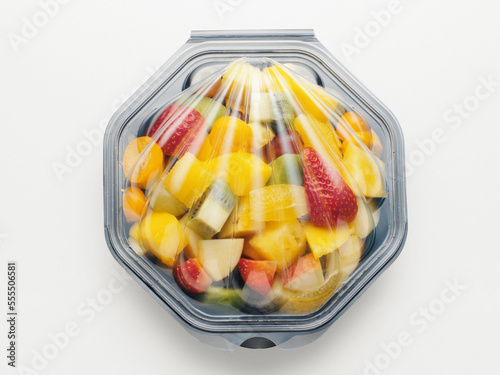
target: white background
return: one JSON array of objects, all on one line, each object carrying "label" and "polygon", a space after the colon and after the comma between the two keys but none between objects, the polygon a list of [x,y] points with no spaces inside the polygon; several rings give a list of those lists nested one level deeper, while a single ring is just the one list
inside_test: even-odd
[{"label": "white background", "polygon": [[[41,374],[307,374],[364,374],[367,361],[372,363],[384,353],[382,344],[392,342],[405,330],[412,340],[384,369],[383,374],[500,374],[500,338],[499,205],[500,86],[455,128],[443,120],[444,113],[473,94],[482,76],[500,82],[500,3],[495,1],[404,1],[402,10],[367,46],[349,58],[342,50],[342,42],[353,45],[357,27],[363,29],[373,18],[372,12],[387,8],[386,1],[234,0],[222,16],[217,13],[214,0],[155,1],[151,0],[69,1],[15,52],[8,33],[21,34],[23,24],[42,9],[37,1],[2,0],[0,7],[0,120],[1,200],[0,233],[0,311],[5,311],[6,262],[15,259],[19,270],[18,364],[30,367],[34,351],[41,351],[51,342],[48,334],[59,332],[72,320],[79,326],[79,334],[47,364]],[[404,131],[407,154],[421,163],[407,179],[409,226],[408,242],[399,258],[321,338],[300,350],[218,351],[196,341],[135,282],[130,282],[89,324],[77,312],[77,306],[102,291],[120,268],[108,251],[103,234],[102,171],[102,144],[97,144],[79,164],[59,180],[53,169],[54,162],[64,163],[68,151],[86,139],[82,132],[95,129],[112,115],[115,105],[130,95],[156,67],[162,64],[187,40],[191,29],[232,29],[236,28],[314,28],[320,41],[396,114]],[[409,322],[410,316],[439,298],[448,281],[456,280],[467,288],[421,331]],[[417,141],[430,138],[434,129],[443,128],[446,139],[420,160]],[[4,357],[7,326],[4,321],[0,330],[0,373],[13,374]]]}]

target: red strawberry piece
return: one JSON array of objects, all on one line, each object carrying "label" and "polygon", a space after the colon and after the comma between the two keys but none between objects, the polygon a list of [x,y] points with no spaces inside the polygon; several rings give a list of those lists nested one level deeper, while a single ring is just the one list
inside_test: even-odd
[{"label": "red strawberry piece", "polygon": [[187,151],[192,151],[197,152],[196,148],[200,148],[204,138],[205,120],[203,116],[196,109],[173,103],[164,110],[149,130],[147,136],[154,137],[158,131],[162,133],[156,141],[163,151],[164,155],[177,155],[181,156]]},{"label": "red strawberry piece", "polygon": [[259,261],[241,258],[238,264],[239,271],[243,280],[249,288],[264,296],[268,294],[271,288],[277,267],[277,263],[272,261]]},{"label": "red strawberry piece", "polygon": [[310,220],[314,225],[323,227],[330,226],[335,227],[342,222],[350,222],[355,219],[358,209],[356,196],[342,178],[340,174],[324,161],[318,153],[313,149],[308,147],[303,150],[304,184],[309,211]]},{"label": "red strawberry piece", "polygon": [[288,131],[274,137],[269,146],[270,151],[270,155],[274,156],[275,159],[285,154],[300,154],[302,147],[303,149],[304,144],[299,134],[295,131]]},{"label": "red strawberry piece", "polygon": [[177,266],[174,270],[173,274],[174,278],[180,287],[186,291],[190,293],[198,294],[203,293],[208,289],[212,282],[212,281],[208,275],[203,269],[198,260],[193,258]]}]

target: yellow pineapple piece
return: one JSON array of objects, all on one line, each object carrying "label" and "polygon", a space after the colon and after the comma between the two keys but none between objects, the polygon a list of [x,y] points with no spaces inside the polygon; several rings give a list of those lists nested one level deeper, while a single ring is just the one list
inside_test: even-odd
[{"label": "yellow pineapple piece", "polygon": [[222,155],[214,159],[209,161],[206,165],[208,171],[218,178],[224,179],[230,187],[233,193],[239,196],[247,195],[251,190],[265,186],[271,175],[271,167],[258,157],[252,154],[243,152],[231,153]]},{"label": "yellow pineapple piece", "polygon": [[331,95],[318,85],[304,79],[297,79],[294,74],[287,69],[276,65],[274,67],[278,71],[274,73],[278,82],[287,82],[285,83],[280,83],[280,85],[289,87],[287,88],[292,91],[295,97],[295,101],[299,104],[302,111],[308,113],[320,122],[324,123],[330,118],[332,113],[342,113],[343,109],[338,100]]},{"label": "yellow pineapple piece", "polygon": [[177,218],[171,214],[164,212],[157,212],[151,210],[141,222],[140,227],[140,238],[145,247],[157,258],[164,264],[170,267],[174,265],[176,257],[180,252],[187,245],[188,241]]},{"label": "yellow pineapple piece", "polygon": [[311,222],[307,222],[303,225],[303,229],[310,248],[315,258],[318,259],[322,256],[330,253],[342,246],[349,238],[351,234],[351,230],[347,224],[333,228],[316,227]]},{"label": "yellow pineapple piece", "polygon": [[261,73],[263,82],[265,86],[265,91],[274,93],[278,92],[289,91],[288,84],[285,79],[280,73],[275,66],[271,67],[267,67],[263,69]]},{"label": "yellow pineapple piece", "polygon": [[193,203],[199,199],[211,183],[213,178],[209,172],[205,169],[200,161],[192,154],[188,152],[177,162],[167,175],[164,181],[166,189],[189,208],[192,207]]},{"label": "yellow pineapple piece", "polygon": [[251,218],[257,221],[284,221],[291,220],[302,217],[308,213],[304,186],[282,184],[280,185],[272,185],[257,189],[250,192],[250,206],[252,207]]},{"label": "yellow pineapple piece", "polygon": [[277,269],[280,273],[298,259],[306,250],[306,238],[301,225],[297,219],[283,222],[268,222],[263,230],[255,235],[249,240],[249,244],[263,259],[277,262]]},{"label": "yellow pineapple piece", "polygon": [[260,221],[251,220],[251,214],[250,197],[247,195],[239,198],[231,214],[218,235],[219,238],[244,237],[254,234],[264,228],[264,223]]},{"label": "yellow pineapple piece", "polygon": [[351,143],[347,143],[343,145],[344,151],[344,164],[349,173],[353,177],[362,193],[366,197],[385,197],[384,171],[383,173],[384,163],[375,156],[363,150]]},{"label": "yellow pineapple piece", "polygon": [[333,126],[326,122],[320,122],[311,117],[301,113],[294,121],[294,126],[304,142],[304,147],[310,147],[314,149],[326,160],[332,157],[332,153],[340,157],[341,157],[340,147],[341,143],[339,138]]}]

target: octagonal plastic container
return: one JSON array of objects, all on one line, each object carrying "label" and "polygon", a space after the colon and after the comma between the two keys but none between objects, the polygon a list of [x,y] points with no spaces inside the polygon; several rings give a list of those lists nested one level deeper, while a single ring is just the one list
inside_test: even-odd
[{"label": "octagonal plastic container", "polygon": [[254,348],[296,348],[311,342],[325,331],[395,259],[403,247],[407,231],[403,137],[396,118],[323,47],[310,30],[267,30],[263,31],[194,31],[187,43],[142,86],[115,114],[107,127],[104,143],[104,185],[105,235],[112,255],[143,287],[198,339],[214,347],[229,349],[239,346]]}]

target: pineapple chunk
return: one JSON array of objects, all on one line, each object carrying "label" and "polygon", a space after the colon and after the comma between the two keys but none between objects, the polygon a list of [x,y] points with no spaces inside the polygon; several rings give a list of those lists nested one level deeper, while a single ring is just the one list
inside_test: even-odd
[{"label": "pineapple chunk", "polygon": [[293,220],[284,222],[270,222],[266,223],[265,229],[252,237],[249,241],[249,243],[263,259],[277,262],[277,268],[280,273],[298,259],[306,250],[306,238],[301,225],[298,220]]},{"label": "pineapple chunk", "polygon": [[264,228],[263,222],[252,220],[251,217],[250,196],[244,196],[239,199],[234,209],[225,224],[222,228],[218,236],[220,238],[243,237],[253,234]]},{"label": "pineapple chunk", "polygon": [[337,249],[345,243],[349,239],[351,230],[347,224],[333,228],[327,228],[317,227],[308,221],[303,227],[306,238],[310,248],[315,258],[318,259],[324,255],[328,254]]},{"label": "pineapple chunk", "polygon": [[305,191],[304,187],[295,185],[282,184],[278,185],[272,185],[257,189],[250,192],[250,204],[252,208],[251,215],[252,219],[258,221],[273,221],[292,220],[304,216],[308,214]]},{"label": "pineapple chunk", "polygon": [[209,172],[203,167],[201,162],[192,154],[187,152],[174,166],[167,175],[164,181],[164,185],[168,191],[189,208],[191,208],[195,201],[199,199],[211,183],[213,178]]},{"label": "pineapple chunk", "polygon": [[365,197],[385,197],[384,174],[383,169],[385,164],[375,156],[350,143],[345,143],[345,148],[343,144],[344,158],[344,164],[350,174],[355,180],[361,191]]},{"label": "pineapple chunk", "polygon": [[271,167],[260,158],[252,154],[244,152],[232,153],[222,155],[206,163],[207,170],[214,175],[225,180],[231,188],[233,193],[239,196],[247,195],[252,190],[265,186],[271,175]]},{"label": "pineapple chunk", "polygon": [[341,157],[340,145],[340,141],[336,132],[332,125],[328,123],[323,123],[316,120],[310,116],[301,113],[294,121],[294,127],[300,135],[304,143],[304,147],[310,147],[316,149],[319,154],[326,160],[332,158],[336,160],[334,153],[337,157]]},{"label": "pineapple chunk", "polygon": [[286,82],[284,86],[288,86],[296,98],[302,112],[310,113],[317,121],[325,123],[330,117],[333,112],[341,113],[343,109],[338,100],[336,99],[321,87],[304,79],[298,79],[287,69],[277,65],[275,65],[276,73],[275,73],[279,81]]}]

